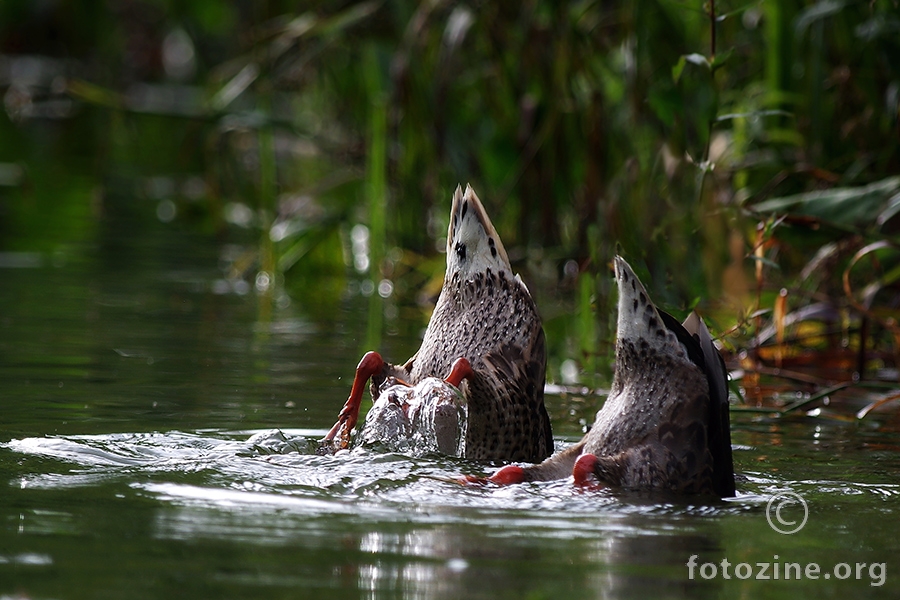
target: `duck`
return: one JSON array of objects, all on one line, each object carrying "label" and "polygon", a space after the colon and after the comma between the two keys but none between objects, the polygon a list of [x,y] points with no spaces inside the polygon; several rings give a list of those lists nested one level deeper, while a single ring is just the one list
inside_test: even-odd
[{"label": "duck", "polygon": [[401,366],[389,363],[376,351],[366,353],[357,367],[349,397],[340,412],[337,421],[321,441],[322,448],[349,448],[352,433],[358,421],[365,385],[371,379],[370,391],[376,405],[381,394],[392,386],[405,385],[413,388],[428,377],[443,380],[443,385],[458,388],[457,402],[466,410],[464,440],[456,454],[462,457],[484,461],[520,461],[537,463],[553,453],[553,439],[550,421],[544,402],[544,389],[547,357],[545,337],[540,316],[531,294],[519,275],[513,273],[506,250],[482,203],[470,185],[464,191],[458,185],[452,197],[446,248],[446,268],[441,290],[418,351]]},{"label": "duck", "polygon": [[[655,306],[643,285],[627,262],[617,255],[614,260],[615,278],[619,294],[614,374],[609,397],[596,415],[593,425],[580,441],[536,465],[507,465],[485,480],[503,485],[533,481],[548,481],[572,476],[575,485],[647,492],[664,492],[678,495],[735,496],[735,485],[730,433],[726,368],[707,327],[696,312],[692,312],[683,323]],[[467,481],[484,481],[470,476]]]}]

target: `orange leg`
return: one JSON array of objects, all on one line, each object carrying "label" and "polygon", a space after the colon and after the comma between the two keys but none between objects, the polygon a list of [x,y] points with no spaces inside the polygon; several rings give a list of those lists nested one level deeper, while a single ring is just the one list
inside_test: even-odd
[{"label": "orange leg", "polygon": [[473,378],[474,372],[468,359],[461,357],[454,361],[449,374],[445,379],[446,382],[458,389],[463,379]]},{"label": "orange leg", "polygon": [[339,414],[338,420],[322,440],[322,442],[330,442],[340,433],[340,448],[346,448],[349,444],[350,435],[358,420],[364,389],[369,379],[383,370],[385,364],[381,356],[377,352],[371,351],[364,355],[357,367],[355,376],[349,397]]}]

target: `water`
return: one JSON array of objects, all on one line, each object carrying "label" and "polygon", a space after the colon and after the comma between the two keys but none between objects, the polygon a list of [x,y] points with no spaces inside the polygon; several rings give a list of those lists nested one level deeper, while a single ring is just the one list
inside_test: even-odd
[{"label": "water", "polygon": [[[362,450],[330,456],[315,456],[316,441],[328,430],[345,398],[360,351],[368,299],[345,293],[329,319],[314,318],[301,297],[275,307],[271,321],[261,317],[260,299],[223,281],[220,256],[176,225],[159,224],[138,231],[127,218],[113,222],[100,245],[74,245],[61,254],[9,255],[0,272],[0,396],[3,400],[0,448],[0,596],[4,598],[278,598],[282,597],[391,598],[797,597],[896,596],[899,590],[900,435],[884,428],[800,419],[771,420],[748,414],[733,415],[738,498],[710,504],[575,489],[566,481],[507,487],[464,487],[449,480],[463,474],[489,474],[491,467],[439,456],[410,457]],[[810,507],[807,524],[794,535],[780,535],[767,524],[766,507],[772,495],[787,490],[801,495]],[[577,412],[592,413],[591,405],[552,395],[547,400],[561,447],[578,438]],[[418,344],[413,334],[387,339],[384,349],[391,358],[406,358]],[[785,580],[783,563],[819,564],[819,577]],[[761,562],[779,562],[779,579],[757,580]],[[783,511],[785,521],[802,518],[795,504]],[[693,577],[687,564],[696,555]]]}]

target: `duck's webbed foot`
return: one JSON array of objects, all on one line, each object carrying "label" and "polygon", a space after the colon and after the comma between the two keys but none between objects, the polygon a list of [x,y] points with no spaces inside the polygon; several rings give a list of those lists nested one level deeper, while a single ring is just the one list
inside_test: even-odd
[{"label": "duck's webbed foot", "polygon": [[489,483],[500,485],[508,485],[522,483],[530,480],[527,476],[527,471],[522,467],[515,465],[507,465],[500,469],[490,477],[480,477],[471,475],[463,476],[458,479],[459,483],[466,485],[485,485]]},{"label": "duck's webbed foot", "polygon": [[597,456],[591,453],[585,453],[579,456],[574,465],[572,472],[575,486],[587,489],[601,489],[612,486],[617,487],[625,483],[626,470],[625,466],[634,455],[629,451],[612,456]]},{"label": "duck's webbed foot", "polygon": [[338,417],[337,421],[334,425],[320,442],[321,448],[346,449],[349,445],[351,432],[357,423],[365,386],[370,378],[383,371],[385,364],[379,353],[371,351],[364,355],[357,367],[350,394]]},{"label": "duck's webbed foot", "polygon": [[598,458],[593,454],[587,453],[581,455],[576,461],[572,472],[575,486],[591,488],[599,487],[599,482],[595,473],[598,462]]},{"label": "duck's webbed foot", "polygon": [[500,485],[509,485],[530,482],[550,481],[566,478],[576,467],[577,460],[581,455],[584,445],[584,441],[563,450],[538,464],[525,466],[511,465],[504,466],[490,477],[484,477],[466,476],[459,479],[462,484],[483,484],[492,483]]},{"label": "duck's webbed foot", "polygon": [[488,478],[488,481],[500,485],[508,485],[522,483],[528,481],[529,479],[524,468],[517,465],[507,465],[498,470],[498,471]]}]

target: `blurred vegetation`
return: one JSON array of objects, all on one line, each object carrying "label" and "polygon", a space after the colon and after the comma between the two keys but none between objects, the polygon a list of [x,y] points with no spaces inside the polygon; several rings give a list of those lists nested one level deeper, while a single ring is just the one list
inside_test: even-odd
[{"label": "blurred vegetation", "polygon": [[[0,75],[5,109],[0,131],[0,249],[53,249],[40,241],[48,230],[69,231],[52,239],[88,240],[112,190],[147,200],[146,218],[183,221],[217,243],[239,243],[227,262],[230,281],[250,283],[259,293],[262,317],[286,298],[324,320],[348,288],[371,297],[367,347],[407,322],[421,328],[428,314],[403,300],[434,298],[443,272],[442,246],[451,192],[459,182],[473,184],[500,232],[512,260],[536,294],[551,346],[550,378],[572,382],[570,359],[589,385],[608,370],[614,297],[608,265],[613,253],[625,254],[661,305],[681,315],[697,305],[724,334],[723,345],[749,374],[822,365],[826,354],[836,360],[813,383],[873,376],[897,380],[900,174],[900,13],[896,0],[786,2],[638,0],[630,3],[528,0],[518,3],[380,0],[361,2],[126,2],[44,3],[10,0],[0,5]],[[99,182],[90,194],[70,182],[78,172]]]}]

